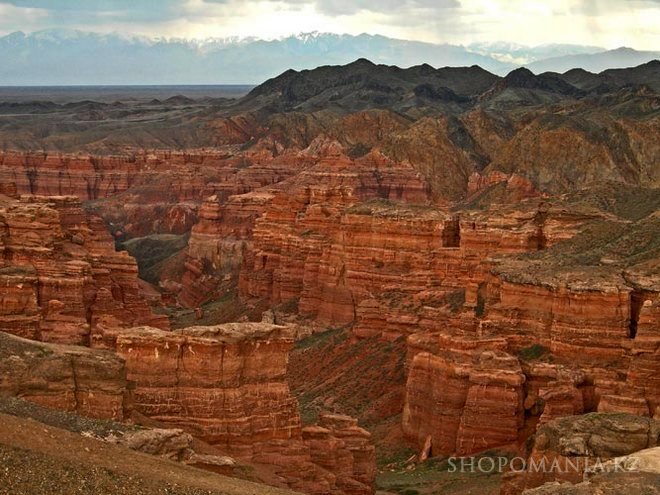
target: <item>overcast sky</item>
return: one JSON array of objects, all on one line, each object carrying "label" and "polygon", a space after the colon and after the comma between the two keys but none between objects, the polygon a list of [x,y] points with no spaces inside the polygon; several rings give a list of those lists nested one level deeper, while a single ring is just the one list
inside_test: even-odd
[{"label": "overcast sky", "polygon": [[594,45],[612,48],[623,46],[649,50],[660,50],[660,0],[354,0],[27,0],[0,0],[0,33],[4,34],[19,30],[27,32],[50,28],[74,28],[89,31],[193,38],[238,36],[245,37],[275,38],[297,33],[314,31],[355,34],[368,33],[413,40],[467,44],[472,42],[503,41],[532,45],[551,43],[572,43]]}]

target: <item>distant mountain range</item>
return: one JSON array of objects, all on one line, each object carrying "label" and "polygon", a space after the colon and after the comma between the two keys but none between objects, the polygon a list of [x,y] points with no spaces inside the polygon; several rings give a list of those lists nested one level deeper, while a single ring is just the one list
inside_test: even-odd
[{"label": "distant mountain range", "polygon": [[598,53],[588,54],[576,54],[550,58],[543,60],[536,61],[527,65],[528,68],[537,74],[549,71],[563,73],[576,68],[580,68],[593,73],[598,73],[613,68],[621,68],[632,67],[646,63],[652,60],[660,59],[660,52],[644,51],[637,51],[633,49],[623,47],[618,49]]},{"label": "distant mountain range", "polygon": [[325,65],[341,65],[360,58],[367,58],[376,63],[408,67],[425,63],[435,67],[477,65],[491,72],[503,75],[524,64],[536,73],[548,71],[564,72],[577,66],[596,73],[609,68],[634,66],[660,57],[660,52],[641,52],[626,48],[609,51],[597,47],[574,45],[547,45],[532,47],[505,43],[475,44],[466,47],[447,44],[436,44],[401,40],[366,34],[356,36],[321,33],[309,33],[276,40],[244,39],[155,39],[117,34],[102,34],[68,30],[47,30],[28,34],[16,32],[0,38],[0,85],[83,85],[158,84],[257,84],[288,69],[303,70]]}]

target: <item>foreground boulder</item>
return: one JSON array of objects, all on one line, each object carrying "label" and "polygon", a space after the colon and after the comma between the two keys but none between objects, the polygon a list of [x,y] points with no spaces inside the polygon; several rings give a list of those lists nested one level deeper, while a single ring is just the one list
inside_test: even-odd
[{"label": "foreground boulder", "polygon": [[523,495],[590,495],[594,494],[611,495],[655,495],[660,493],[660,448],[655,447],[609,461],[591,472],[585,472],[584,481],[574,484],[563,482],[549,482],[537,488],[525,490]]},{"label": "foreground boulder", "polygon": [[[520,493],[526,489],[537,487],[549,482],[558,482],[581,483],[586,472],[596,475],[604,470],[620,471],[616,463],[608,461],[660,445],[660,420],[622,413],[592,413],[587,415],[565,417],[554,420],[540,427],[534,438],[526,463],[526,470],[513,471],[505,475],[501,491],[501,495],[511,495]],[[576,488],[578,491],[549,493],[589,493]]]}]

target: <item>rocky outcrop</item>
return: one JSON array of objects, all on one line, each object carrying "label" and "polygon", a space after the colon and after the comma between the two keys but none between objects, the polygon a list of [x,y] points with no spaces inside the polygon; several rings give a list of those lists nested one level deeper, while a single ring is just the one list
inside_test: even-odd
[{"label": "rocky outcrop", "polygon": [[569,483],[551,482],[537,488],[525,490],[524,495],[591,495],[595,493],[607,495],[655,495],[659,493],[660,475],[656,472],[640,471],[621,473],[612,473],[608,472],[597,475],[586,481],[574,485]]},{"label": "rocky outcrop", "polygon": [[[460,242],[491,257],[484,264],[489,267],[470,283],[464,278],[464,297],[455,302],[455,310],[445,300],[433,308],[426,297],[410,298],[388,305],[399,312],[387,315],[390,321],[404,321],[402,315],[414,314],[407,327],[418,331],[408,337],[409,369],[403,428],[421,449],[430,437],[432,445],[442,453],[460,452],[458,421],[469,413],[465,361],[455,350],[463,338],[482,340],[499,339],[501,347],[519,367],[523,380],[520,391],[524,410],[517,412],[519,441],[554,419],[589,412],[619,412],[654,418],[658,410],[657,385],[658,314],[657,246],[650,240],[658,232],[654,215],[636,222],[609,219],[608,215],[594,216],[580,230],[570,226],[580,217],[576,212],[569,216],[552,209],[540,211],[534,222],[527,224],[530,253],[513,256],[496,256],[492,253],[523,248],[512,216],[496,224],[502,231],[497,245],[489,244],[488,237],[478,237],[480,221],[476,221],[474,231],[469,227],[467,214],[462,221]],[[476,425],[488,425],[490,416],[499,414],[499,405],[481,399]],[[367,313],[374,322],[389,307],[381,304]],[[490,375],[496,377],[509,368],[494,360]],[[499,440],[500,446],[516,446],[515,434]],[[493,448],[499,441],[487,442],[489,428],[484,428],[484,448]],[[429,397],[424,390],[453,391]],[[533,224],[538,225],[540,232],[534,236]],[[575,236],[558,242],[572,231]],[[508,399],[508,405],[516,404],[518,400]],[[484,225],[493,234],[498,231]],[[442,401],[452,401],[450,408]]]},{"label": "rocky outcrop", "polygon": [[377,334],[390,338],[418,331],[439,329],[447,320],[439,308],[480,307],[492,256],[538,250],[570,237],[590,216],[551,207],[541,207],[535,202],[523,203],[519,208],[509,207],[480,211],[451,212],[446,209],[422,204],[412,204],[424,198],[418,196],[402,197],[402,202],[376,198],[358,202],[355,196],[333,196],[329,188],[314,195],[315,204],[302,197],[295,204],[291,195],[277,195],[256,223],[251,250],[247,251],[241,268],[240,293],[244,299],[261,298],[276,304],[295,298],[299,299],[300,313],[328,325],[341,325],[355,322],[354,334],[364,337]]},{"label": "rocky outcrop", "polygon": [[85,199],[96,199],[121,192],[127,189],[146,161],[128,157],[115,157],[99,158],[91,156],[38,153],[4,152],[0,155],[0,181],[16,183],[18,193],[51,196],[73,195]]},{"label": "rocky outcrop", "polygon": [[[466,203],[453,209],[431,205],[428,185],[405,164],[393,162],[374,150],[358,159],[346,157],[337,142],[317,140],[306,151],[318,161],[293,178],[257,192],[234,196],[224,203],[216,195],[206,202],[203,220],[195,227],[189,248],[188,270],[180,297],[189,306],[197,305],[235,275],[240,262],[239,291],[242,302],[265,301],[272,306],[295,300],[300,314],[328,326],[352,325],[353,335],[362,338],[378,336],[389,341],[409,335],[410,354],[403,430],[421,447],[430,441],[432,452],[465,454],[500,446],[518,444],[537,427],[562,416],[592,411],[623,411],[652,416],[658,406],[654,379],[657,360],[656,297],[652,282],[631,283],[609,266],[589,269],[581,283],[567,282],[577,274],[569,268],[561,280],[540,276],[535,264],[514,255],[541,253],[562,245],[589,225],[612,221],[613,214],[571,198],[544,198],[528,179],[495,171],[473,175],[468,182],[470,194]],[[460,350],[464,342],[483,342],[470,351]],[[418,343],[445,341],[428,349]],[[437,388],[438,398],[426,393]]]},{"label": "rocky outcrop", "polygon": [[231,272],[236,271],[240,264],[244,247],[243,243],[250,240],[255,221],[263,212],[273,198],[273,194],[267,191],[261,191],[231,196],[224,205],[218,196],[212,196],[205,199],[201,209],[199,221],[192,230],[188,254],[194,258],[201,258],[210,262],[215,269]]},{"label": "rocky outcrop", "polygon": [[[152,183],[160,175],[191,174],[185,170],[194,166],[211,168],[216,166],[229,156],[226,152],[211,152],[207,151],[193,152],[157,151],[152,153],[142,152],[132,152],[125,155],[101,155],[71,154],[36,152],[20,152],[6,151],[0,153],[0,182],[16,184],[18,193],[47,196],[76,196],[82,200],[92,200],[110,197],[119,194],[136,185],[143,186]],[[178,191],[193,191],[194,184],[178,176],[176,187]]]},{"label": "rocky outcrop", "polygon": [[0,224],[2,231],[0,246],[3,252],[3,262],[0,268],[0,277],[3,281],[0,302],[0,330],[35,340],[71,344],[89,344],[92,334],[104,327],[132,326],[138,323],[147,323],[167,328],[167,318],[154,315],[142,295],[139,287],[135,260],[123,252],[116,252],[112,240],[100,219],[86,214],[77,198],[66,196],[49,197],[35,196],[22,196],[18,199],[4,199],[0,205]]},{"label": "rocky outcrop", "polygon": [[498,338],[486,339],[457,335],[438,335],[434,338],[423,335],[412,335],[408,343],[418,349],[409,365],[405,407],[402,420],[404,433],[417,440],[419,446],[429,442],[431,455],[446,455],[451,454],[466,455],[502,445],[516,443],[524,423],[523,393],[524,375],[517,359],[505,353],[506,341]]},{"label": "rocky outcrop", "polygon": [[317,426],[303,428],[296,400],[290,392],[286,379],[288,354],[293,344],[294,333],[291,328],[265,323],[234,323],[210,327],[192,327],[171,332],[145,327],[107,333],[102,341],[109,345],[113,342],[117,353],[126,359],[127,377],[135,382],[134,406],[137,411],[163,424],[182,429],[241,460],[270,466],[284,485],[310,493],[345,493],[372,494],[375,475],[375,452],[368,432],[358,427],[355,419],[341,416],[324,415]]},{"label": "rocky outcrop", "polygon": [[318,425],[303,427],[303,440],[309,447],[312,462],[337,476],[336,484],[339,489],[346,493],[369,493],[373,485],[376,473],[375,456],[375,449],[370,439],[371,434],[357,425],[357,420],[347,416],[327,413],[320,415]]},{"label": "rocky outcrop", "polygon": [[131,406],[131,396],[126,375],[125,361],[113,353],[88,349],[83,347],[57,345],[36,342],[0,332],[0,393],[18,397],[45,406],[96,418],[106,418],[120,421],[128,417]]},{"label": "rocky outcrop", "polygon": [[[549,422],[540,428],[534,437],[533,444],[525,463],[526,469],[519,467],[505,475],[501,491],[503,495],[519,494],[524,490],[540,486],[546,483],[559,482],[580,483],[585,475],[588,478],[608,470],[608,464],[614,468],[613,463],[608,461],[658,446],[660,442],[660,421],[627,414],[592,413],[581,416],[569,416]],[[530,490],[524,493],[547,493],[542,490]],[[623,460],[618,460],[618,466],[626,465]],[[559,493],[573,493],[571,488]],[[618,474],[627,470],[617,468]]]},{"label": "rocky outcrop", "polygon": [[127,151],[124,155],[82,155],[28,152],[0,152],[0,182],[15,185],[15,193],[46,196],[76,196],[87,203],[89,209],[102,217],[115,237],[120,240],[154,234],[186,234],[197,221],[200,205],[205,197],[218,193],[223,203],[229,195],[246,193],[255,189],[273,184],[293,175],[304,160],[273,157],[284,150],[266,139],[264,143],[243,152],[229,145],[214,151],[207,150],[183,152],[166,151],[144,152]]},{"label": "rocky outcrop", "polygon": [[178,299],[184,306],[193,307],[210,298],[217,286],[225,277],[236,280],[245,251],[250,248],[253,228],[256,220],[265,210],[275,195],[267,191],[260,191],[230,196],[224,204],[217,195],[206,198],[201,208],[199,221],[192,229],[187,252],[186,271],[181,280],[182,288],[178,295]]},{"label": "rocky outcrop", "polygon": [[541,196],[541,194],[530,180],[515,174],[508,175],[499,171],[495,171],[487,174],[482,174],[475,172],[470,175],[467,186],[467,201],[474,201],[486,197],[491,201],[496,197],[499,202],[506,203],[515,203],[527,199]]},{"label": "rocky outcrop", "polygon": [[[508,337],[514,348],[519,349],[536,343],[549,348],[554,354],[567,357],[578,356],[584,359],[590,356],[596,360],[617,359],[622,357],[623,350],[622,341],[628,337],[629,305],[630,291],[623,287],[582,288],[578,285],[553,287],[535,284],[528,284],[496,278],[490,287],[492,296],[484,326],[491,332]],[[578,315],[575,310],[576,306],[581,309]]]},{"label": "rocky outcrop", "polygon": [[[620,288],[613,292],[569,289],[554,290],[548,287],[507,282],[495,277],[490,279],[488,290],[496,289],[484,296],[485,312],[471,327],[463,314],[448,318],[450,328],[464,328],[459,332],[450,330],[413,334],[408,337],[408,379],[403,420],[404,431],[421,448],[430,436],[434,453],[463,455],[497,446],[514,445],[535,429],[555,419],[591,411],[629,413],[647,417],[657,415],[657,388],[653,386],[657,363],[657,324],[641,327],[646,333],[630,335],[631,321],[637,321],[629,293]],[[472,384],[486,356],[490,356],[487,376],[490,380],[473,389]],[[657,296],[647,292],[638,308],[646,307],[648,316],[654,314]],[[475,401],[470,401],[470,390],[480,393]],[[475,429],[469,428],[472,407],[476,412],[472,421]],[[512,368],[516,370],[515,384],[509,379]],[[471,432],[481,443],[464,438]],[[504,391],[497,387],[499,379]]]},{"label": "rocky outcrop", "polygon": [[136,382],[135,407],[141,413],[172,426],[185,429],[205,441],[225,448],[230,455],[253,456],[260,444],[271,440],[286,439],[301,433],[296,401],[290,394],[284,379],[289,350],[293,341],[286,327],[264,324],[246,323],[209,327],[193,327],[173,332],[165,332],[148,327],[134,328],[116,335],[116,352],[127,361],[128,378]]},{"label": "rocky outcrop", "polygon": [[506,272],[492,279],[488,286],[488,309],[480,327],[483,331],[505,337],[514,353],[535,344],[548,349],[556,361],[579,364],[592,388],[591,406],[603,412],[627,412],[650,416],[654,415],[658,406],[658,394],[654,376],[657,371],[658,333],[658,292],[650,289],[655,282],[647,279],[645,289],[607,271],[583,276],[579,283],[564,281],[559,273],[556,279],[546,279],[545,284],[532,283],[531,272],[512,271],[510,266]]},{"label": "rocky outcrop", "polygon": [[114,435],[104,438],[105,441],[121,445],[133,450],[180,462],[189,461],[195,454],[193,450],[193,437],[189,434],[179,429],[150,428],[150,429],[129,430],[119,435]]},{"label": "rocky outcrop", "polygon": [[[412,202],[424,202],[428,199],[426,185],[411,168],[393,163],[377,153],[373,153],[354,161],[340,154],[327,155],[314,167],[299,174],[294,180],[281,184],[275,196],[254,227],[252,249],[246,252],[242,266],[239,287],[242,298],[262,298],[276,304],[295,298],[301,298],[301,310],[305,315],[318,302],[323,259],[336,242],[341,248],[341,216],[343,211],[361,201],[378,198],[395,199]],[[337,307],[336,321],[349,321],[354,317],[349,294],[342,286],[343,273],[340,266],[333,276],[340,283],[334,283],[322,300]],[[335,311],[329,307],[320,311]],[[330,321],[335,317],[328,315]]]}]

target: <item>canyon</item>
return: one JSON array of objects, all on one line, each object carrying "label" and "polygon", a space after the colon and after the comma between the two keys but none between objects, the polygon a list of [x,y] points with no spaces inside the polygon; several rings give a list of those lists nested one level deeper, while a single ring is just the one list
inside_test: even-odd
[{"label": "canyon", "polygon": [[155,315],[152,311],[137,276],[137,263],[126,252],[115,252],[113,241],[101,219],[84,211],[80,199],[75,196],[53,196],[17,195],[14,183],[5,188],[5,193],[14,192],[13,196],[3,195],[0,208],[3,261],[1,272],[3,291],[1,307],[1,330],[26,338],[56,343],[88,345],[94,334],[105,327],[132,326],[140,323],[169,328],[167,317]]},{"label": "canyon", "polygon": [[[347,66],[281,74],[235,102],[171,101],[172,122],[139,124],[131,145],[125,133],[97,130],[83,146],[63,127],[38,149],[26,151],[22,123],[2,126],[4,149],[0,154],[0,279],[1,393],[82,415],[181,430],[213,449],[255,470],[257,480],[309,494],[373,494],[389,457],[405,456],[411,469],[429,459],[494,452],[522,453],[531,459],[562,444],[553,428],[569,428],[568,418],[590,429],[572,436],[606,435],[615,417],[656,432],[660,408],[660,171],[658,65],[655,61],[617,76],[593,74],[589,84],[566,75],[534,75],[520,68],[502,79],[478,68],[436,69],[424,66],[402,70],[360,60]],[[511,495],[555,481],[581,482],[584,472],[566,481],[529,475],[503,475],[501,494]],[[607,454],[609,458],[656,446],[651,442]],[[182,128],[179,146],[169,143],[174,122]],[[136,111],[155,112],[156,103],[135,102]],[[28,121],[53,118],[31,108]]]}]

